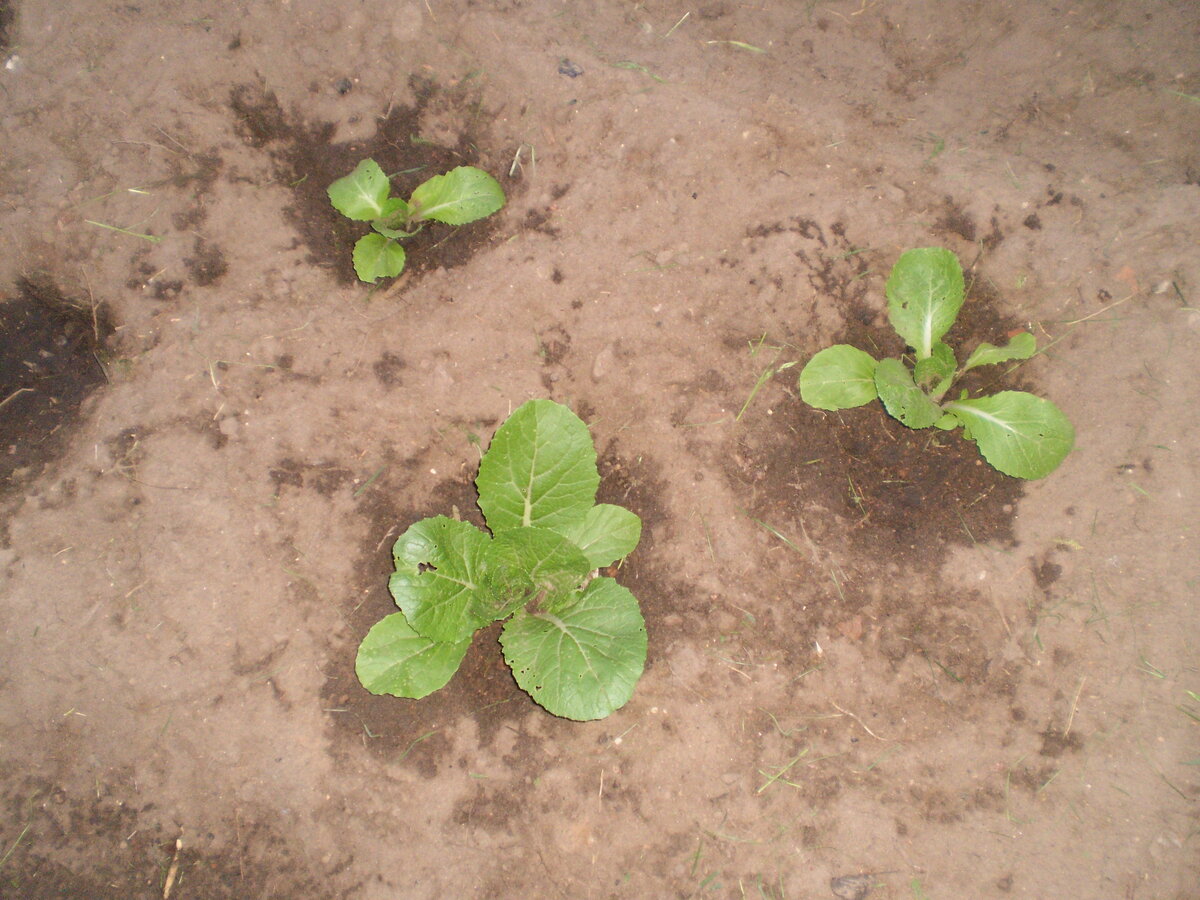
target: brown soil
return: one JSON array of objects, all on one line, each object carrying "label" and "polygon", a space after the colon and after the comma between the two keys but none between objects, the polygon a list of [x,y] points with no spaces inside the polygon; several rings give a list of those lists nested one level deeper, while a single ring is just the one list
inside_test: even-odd
[{"label": "brown soil", "polygon": [[[1200,670],[1196,663],[1198,392],[1200,10],[1191,2],[957,4],[872,2],[650,3],[447,2],[94,4],[0,0],[0,630],[0,898],[799,897],[1195,898],[1200,877]],[[387,612],[391,542],[417,518],[445,513],[479,521],[472,482],[482,448],[509,411],[535,395],[568,403],[590,423],[601,456],[602,496],[644,517],[643,543],[616,576],[641,599],[650,640],[646,672],[630,704],[602,722],[554,719],[515,686],[490,629],[480,633],[454,681],[421,702],[367,695],[352,672],[357,642]],[[1049,478],[1025,484],[994,472],[959,435],[905,430],[877,406],[826,414],[800,403],[795,378],[808,356],[835,341],[899,353],[884,314],[883,280],[905,247],[951,247],[967,267],[971,295],[949,342],[965,347],[1029,326],[1045,352],[1015,370],[985,370],[971,388],[1024,388],[1052,398],[1077,425],[1078,447]],[[370,155],[406,190],[460,163],[494,172],[510,197],[501,215],[458,229],[430,227],[409,245],[409,272],[373,290],[354,281],[349,249],[363,229],[332,211],[324,189]]]}]

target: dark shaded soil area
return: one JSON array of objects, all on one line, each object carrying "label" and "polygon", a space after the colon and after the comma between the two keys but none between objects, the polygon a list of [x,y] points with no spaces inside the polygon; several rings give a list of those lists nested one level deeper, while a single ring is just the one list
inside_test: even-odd
[{"label": "dark shaded soil area", "polygon": [[39,476],[45,465],[59,453],[71,435],[71,427],[88,395],[108,380],[105,370],[106,344],[114,330],[108,307],[94,300],[69,299],[47,276],[27,276],[18,280],[15,295],[0,305],[0,492]]},{"label": "dark shaded soil area", "polygon": [[[333,123],[310,123],[297,113],[286,113],[273,92],[252,85],[240,85],[231,92],[230,103],[238,133],[249,146],[268,152],[274,162],[274,177],[291,189],[295,200],[286,213],[310,252],[308,262],[329,270],[343,284],[357,283],[349,249],[367,230],[364,224],[344,218],[332,207],[326,189],[335,180],[351,172],[362,159],[374,159],[392,178],[394,195],[407,197],[415,187],[428,178],[461,165],[473,165],[480,161],[479,145],[485,138],[486,115],[479,100],[471,101],[464,89],[445,94],[436,84],[413,76],[409,84],[417,101],[411,106],[392,104],[379,115],[374,136],[366,141],[335,142]],[[436,268],[464,265],[476,251],[492,242],[499,223],[494,217],[462,230],[434,224],[403,243],[410,259],[404,280]],[[422,136],[445,130],[446,145]],[[500,172],[502,182],[510,192],[515,183]]]}]

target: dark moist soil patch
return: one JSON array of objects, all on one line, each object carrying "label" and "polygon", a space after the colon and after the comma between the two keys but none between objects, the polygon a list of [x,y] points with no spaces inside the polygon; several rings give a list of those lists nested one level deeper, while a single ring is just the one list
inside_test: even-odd
[{"label": "dark moist soil patch", "polygon": [[1021,482],[997,472],[983,462],[974,445],[957,434],[928,429],[914,432],[885,414],[877,405],[831,413],[784,401],[765,422],[750,422],[727,469],[735,480],[753,489],[752,511],[755,517],[776,528],[789,527],[799,537],[801,529],[816,541],[833,529],[847,537],[856,549],[936,566],[950,545],[991,541],[1012,545],[1012,511],[1023,490]]},{"label": "dark moist soil patch", "polygon": [[[285,112],[272,92],[246,84],[233,89],[230,102],[238,133],[247,144],[270,154],[277,179],[290,187],[295,201],[287,210],[287,218],[296,227],[310,253],[309,262],[328,269],[344,284],[359,283],[352,262],[353,245],[370,230],[367,223],[351,221],[337,212],[330,203],[326,188],[334,181],[352,172],[362,159],[373,158],[392,178],[393,194],[407,197],[416,186],[433,176],[462,165],[480,165],[481,138],[475,133],[480,110],[469,99],[417,78],[410,81],[416,100],[413,106],[394,105],[379,119],[375,135],[368,141],[333,142],[335,127],[332,123],[311,123]],[[411,277],[439,267],[449,268],[464,264],[481,248],[489,244],[501,220],[496,215],[457,229],[434,223],[403,242],[408,256],[404,277]],[[463,122],[454,146],[443,146],[422,134],[424,118],[432,112]],[[492,171],[509,194],[513,185],[504,172]]]},{"label": "dark moist soil patch", "polygon": [[[263,826],[244,820],[229,823],[229,830],[238,832],[241,843],[234,854],[209,853],[204,848],[215,836],[182,833],[182,846],[175,845],[178,835],[140,824],[137,806],[109,796],[88,795],[78,801],[50,781],[29,778],[0,800],[9,821],[24,823],[23,841],[14,842],[6,855],[0,897],[35,900],[158,900],[164,896],[164,874],[175,865],[175,896],[211,900],[240,897],[289,896],[325,900],[334,896],[282,836]],[[93,856],[101,861],[82,874],[42,855],[50,847],[60,855]],[[242,860],[252,854],[254,865]]]},{"label": "dark moist soil patch", "polygon": [[51,280],[40,277],[22,277],[17,284],[17,295],[0,307],[0,492],[39,473],[47,462],[58,454],[86,396],[107,380],[100,359],[104,344],[114,331],[106,306],[68,299]]},{"label": "dark moist soil patch", "polygon": [[[1025,482],[1000,473],[985,462],[973,442],[963,439],[961,430],[909,429],[887,414],[878,400],[856,409],[828,412],[803,404],[795,387],[799,366],[781,375],[787,397],[774,396],[770,414],[765,396],[749,409],[735,452],[725,465],[732,482],[751,491],[750,511],[766,524],[821,542],[821,538],[847,539],[855,550],[928,568],[937,565],[951,546],[987,542],[1013,547],[1012,519]],[[983,281],[972,281],[958,319],[945,339],[961,360],[983,340],[1002,345],[1021,324],[996,312],[997,299]],[[906,348],[887,322],[886,314],[856,301],[846,306],[846,328],[832,343],[848,343],[878,357],[899,356]],[[955,383],[954,391],[966,388],[975,396],[1007,389],[1029,390],[1017,373],[998,365],[974,370]]]}]

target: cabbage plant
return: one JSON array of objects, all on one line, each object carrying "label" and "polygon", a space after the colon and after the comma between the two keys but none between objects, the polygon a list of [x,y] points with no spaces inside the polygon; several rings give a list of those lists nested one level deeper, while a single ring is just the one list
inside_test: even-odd
[{"label": "cabbage plant", "polygon": [[836,410],[862,406],[878,398],[889,414],[914,430],[933,427],[949,431],[962,426],[964,437],[975,442],[986,461],[1004,474],[1025,479],[1038,479],[1054,471],[1074,446],[1074,429],[1065,415],[1051,401],[1023,391],[1006,391],[973,398],[964,390],[953,396],[951,389],[960,376],[975,367],[1031,358],[1037,350],[1034,334],[1018,332],[1003,347],[981,342],[959,366],[954,350],[941,340],[958,316],[965,295],[963,272],[955,254],[943,248],[919,248],[903,253],[893,268],[886,285],[889,322],[912,351],[911,358],[877,360],[863,350],[842,343],[822,350],[810,359],[799,375],[801,399],[817,409]]},{"label": "cabbage plant", "polygon": [[598,572],[631,554],[641,538],[641,521],[636,514],[619,506],[594,502],[600,481],[591,436],[586,425],[567,407],[542,398],[524,403],[499,427],[481,461],[476,484],[487,530],[441,515],[416,522],[395,543],[389,589],[400,611],[387,616],[368,631],[357,652],[356,671],[361,684],[372,693],[419,699],[444,686],[457,670],[478,629],[505,619],[499,642],[518,685],[551,714],[575,720],[601,719],[628,702],[645,666],[647,636],[638,601],[624,586]]}]

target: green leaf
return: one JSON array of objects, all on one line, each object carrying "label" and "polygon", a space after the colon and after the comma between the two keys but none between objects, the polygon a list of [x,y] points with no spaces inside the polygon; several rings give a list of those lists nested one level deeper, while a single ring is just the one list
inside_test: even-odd
[{"label": "green leaf", "polygon": [[353,263],[356,273],[361,281],[373,283],[381,277],[394,277],[400,274],[404,268],[406,256],[404,248],[393,240],[378,234],[372,233],[361,238],[356,242],[353,252]]},{"label": "green leaf", "polygon": [[482,459],[476,483],[479,493],[479,505],[492,532],[496,534],[508,529],[524,526],[538,526],[558,530],[569,527],[584,517],[594,504],[599,478],[591,435],[586,425],[568,408],[549,400],[539,399],[522,404],[498,429]]},{"label": "green leaf", "polygon": [[383,220],[377,220],[370,225],[374,231],[386,238],[394,240],[399,240],[412,237],[420,230],[420,226],[411,232],[389,227],[387,225],[381,224]]},{"label": "green leaf", "polygon": [[543,528],[530,527],[511,529],[498,534],[492,542],[488,552],[486,591],[481,593],[474,609],[489,621],[506,617],[532,601],[544,602],[547,598],[577,591],[594,568],[581,550],[570,540],[558,532]]},{"label": "green leaf", "polygon": [[912,374],[901,360],[888,358],[879,362],[875,374],[875,382],[879,397],[889,413],[910,428],[919,429],[928,427],[936,423],[943,415],[941,408],[928,397],[915,383]]},{"label": "green leaf", "polygon": [[934,343],[931,355],[926,358],[917,360],[914,369],[914,379],[918,385],[927,388],[936,384],[938,388],[948,387],[948,383],[955,376],[957,364],[953,350],[945,343],[939,341]]},{"label": "green leaf", "polygon": [[399,197],[390,197],[383,205],[382,214],[378,217],[386,222],[398,221],[408,217],[411,213],[410,207],[406,201]]},{"label": "green leaf", "polygon": [[402,198],[393,197],[384,202],[382,215],[371,223],[372,229],[385,237],[393,239],[401,239],[413,236],[416,232],[420,230],[420,226],[412,231],[405,230],[410,212],[409,206]]},{"label": "green leaf", "polygon": [[1025,392],[1005,391],[989,397],[948,402],[944,407],[963,424],[965,437],[976,442],[981,453],[992,466],[1010,476],[1028,479],[1041,478],[1055,469],[1074,446],[1074,429],[1065,415],[1050,401]]},{"label": "green leaf", "polygon": [[959,420],[952,413],[945,413],[934,423],[934,427],[946,431],[950,431],[960,426]]},{"label": "green leaf", "polygon": [[397,612],[384,617],[371,628],[360,644],[355,665],[356,673],[361,684],[372,693],[419,699],[444,686],[457,670],[471,642],[469,637],[455,643],[436,642],[418,634],[411,628],[403,613]]},{"label": "green leaf", "polygon": [[1036,351],[1036,338],[1031,333],[1021,332],[1011,338],[1008,344],[1002,347],[998,347],[986,342],[980,344],[968,358],[963,368],[964,372],[974,367],[999,363],[1015,359],[1028,359],[1033,356]]},{"label": "green leaf", "polygon": [[363,159],[352,173],[336,180],[326,190],[333,206],[343,215],[351,219],[361,221],[370,221],[384,216],[391,188],[389,180],[378,164],[370,159]]},{"label": "green leaf", "polygon": [[474,167],[462,166],[442,175],[434,176],[416,188],[408,201],[415,219],[431,219],[452,225],[462,225],[487,216],[501,209],[505,202],[505,195],[499,183],[487,173]]},{"label": "green leaf", "polygon": [[628,556],[636,547],[641,537],[642,521],[636,514],[622,507],[608,504],[600,504],[591,508],[583,518],[558,530],[582,551],[592,568],[602,568]]},{"label": "green leaf", "polygon": [[496,619],[480,611],[478,602],[484,590],[491,538],[469,523],[441,516],[418,521],[398,539],[393,548],[395,571],[388,582],[391,594],[416,633],[435,641],[456,642],[470,637],[474,631]]},{"label": "green leaf", "polygon": [[801,372],[799,379],[799,386],[802,400],[815,408],[827,410],[836,410],[860,406],[876,399],[875,374],[876,361],[867,353],[849,345],[842,344],[832,346],[820,351],[812,357]]},{"label": "green leaf", "polygon": [[918,360],[932,356],[933,345],[953,326],[964,298],[964,281],[960,264],[952,252],[942,248],[920,248],[904,252],[893,268],[886,285],[889,318],[896,331],[916,353]]},{"label": "green leaf", "polygon": [[519,613],[504,626],[500,641],[517,683],[553,715],[582,721],[602,718],[627,703],[644,668],[647,643],[645,627],[635,596],[611,578],[595,578],[581,594],[549,609],[531,614]]}]

